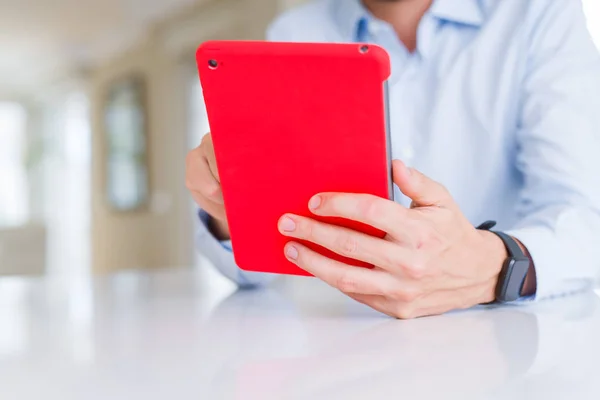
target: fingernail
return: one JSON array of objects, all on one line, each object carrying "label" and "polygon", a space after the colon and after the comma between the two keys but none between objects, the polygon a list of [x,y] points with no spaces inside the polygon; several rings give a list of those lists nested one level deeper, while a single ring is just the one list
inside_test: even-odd
[{"label": "fingernail", "polygon": [[296,228],[296,224],[291,218],[287,217],[283,217],[280,221],[280,229],[284,232],[293,232]]},{"label": "fingernail", "polygon": [[294,261],[298,259],[298,250],[292,245],[287,245],[285,253],[287,258]]},{"label": "fingernail", "polygon": [[317,196],[312,197],[309,202],[309,207],[311,210],[315,210],[320,207],[320,206],[322,202],[321,197],[317,195]]}]

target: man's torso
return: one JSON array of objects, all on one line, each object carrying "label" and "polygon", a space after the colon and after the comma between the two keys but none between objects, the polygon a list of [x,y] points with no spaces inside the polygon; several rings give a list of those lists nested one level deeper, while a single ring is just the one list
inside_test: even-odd
[{"label": "man's torso", "polygon": [[[475,0],[437,0],[419,26],[417,52],[409,54],[390,28],[379,21],[369,20],[366,32],[355,32],[361,12],[358,0],[320,0],[289,12],[278,19],[272,27],[271,40],[319,42],[346,42],[361,39],[381,45],[391,54],[392,74],[389,82],[392,155],[444,184],[450,191],[472,223],[476,224],[486,219],[496,219],[504,225],[511,225],[517,218],[515,206],[522,184],[522,177],[517,167],[519,118],[523,82],[526,77],[529,45],[535,34],[535,7],[541,7],[540,1],[506,0],[479,1]],[[404,204],[408,201],[397,191],[395,199]]]}]

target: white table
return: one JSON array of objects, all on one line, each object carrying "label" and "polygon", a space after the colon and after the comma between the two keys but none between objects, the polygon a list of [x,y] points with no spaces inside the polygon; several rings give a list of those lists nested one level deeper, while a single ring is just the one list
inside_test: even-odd
[{"label": "white table", "polygon": [[314,279],[286,279],[267,290],[237,293],[208,287],[203,273],[193,271],[128,273],[100,279],[0,279],[0,398],[9,400],[82,399],[210,399],[431,399],[600,399],[600,300],[594,293],[548,302],[538,306],[480,309],[412,321],[394,321],[347,299]]}]

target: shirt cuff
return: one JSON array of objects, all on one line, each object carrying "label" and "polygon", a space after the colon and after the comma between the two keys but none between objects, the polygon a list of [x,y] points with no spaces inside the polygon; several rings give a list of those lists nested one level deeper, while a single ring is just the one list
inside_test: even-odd
[{"label": "shirt cuff", "polygon": [[[212,236],[215,241],[217,240],[208,229],[209,223],[211,217],[208,213],[201,209],[199,209],[198,212],[198,216],[202,224],[206,231],[210,236]],[[232,248],[231,241],[229,240],[225,240],[223,241],[218,241],[221,246],[226,250],[230,252],[232,252]]]},{"label": "shirt cuff", "polygon": [[523,298],[515,302],[515,304],[525,304],[540,300],[545,300],[568,296],[591,289],[591,283],[583,279],[566,279],[561,273],[562,268],[566,267],[571,263],[577,261],[567,260],[563,246],[556,238],[552,230],[545,227],[528,227],[505,232],[507,234],[520,241],[527,249],[533,260],[535,269],[537,287],[535,295]]}]

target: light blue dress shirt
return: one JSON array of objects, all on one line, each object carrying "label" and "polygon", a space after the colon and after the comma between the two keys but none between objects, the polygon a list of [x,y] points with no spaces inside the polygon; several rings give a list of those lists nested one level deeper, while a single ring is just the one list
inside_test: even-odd
[{"label": "light blue dress shirt", "polygon": [[[384,47],[391,55],[390,101],[392,154],[447,187],[469,220],[475,225],[489,219],[499,221],[499,227],[525,244],[534,259],[538,284],[536,300],[587,289],[597,280],[600,267],[600,58],[587,30],[580,0],[436,0],[418,27],[417,51],[411,53],[405,48],[390,25],[373,17],[358,0],[319,0],[287,12],[274,21],[267,34],[270,40],[300,42],[372,42]],[[273,276],[242,272],[236,267],[230,250],[202,228],[198,236],[198,247],[224,274],[243,286],[268,282]],[[396,188],[396,201],[406,205],[410,203]]]}]

